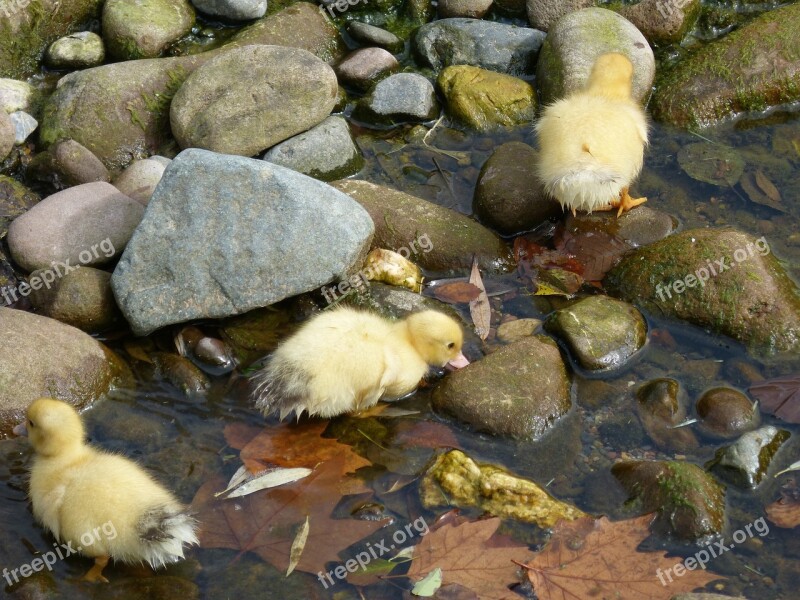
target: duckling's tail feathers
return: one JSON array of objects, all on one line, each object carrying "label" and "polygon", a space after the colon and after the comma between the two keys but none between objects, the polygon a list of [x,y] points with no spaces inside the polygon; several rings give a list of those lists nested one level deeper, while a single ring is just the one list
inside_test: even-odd
[{"label": "duckling's tail feathers", "polygon": [[146,549],[143,558],[154,569],[176,562],[184,558],[183,546],[200,544],[196,534],[197,522],[182,506],[157,506],[146,512],[140,519],[137,525],[139,537]]},{"label": "duckling's tail feathers", "polygon": [[253,397],[255,401],[255,405],[266,417],[278,411],[280,420],[282,420],[294,411],[298,419],[302,413],[308,409],[305,403],[306,398],[302,387],[299,383],[302,379],[302,374],[288,366],[277,357],[273,356],[267,362],[264,367],[253,376],[251,380],[253,385]]}]

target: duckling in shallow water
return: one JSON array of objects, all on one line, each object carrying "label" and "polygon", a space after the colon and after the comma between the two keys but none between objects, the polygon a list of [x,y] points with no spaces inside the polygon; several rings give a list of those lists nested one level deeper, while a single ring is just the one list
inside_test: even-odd
[{"label": "duckling in shallow water", "polygon": [[277,411],[282,419],[294,411],[298,417],[303,413],[325,418],[370,408],[382,398],[397,399],[413,391],[431,366],[443,367],[449,364],[457,369],[469,363],[462,353],[463,333],[456,320],[436,311],[428,310],[412,314],[402,320],[393,322],[375,314],[348,308],[340,308],[316,315],[276,349],[262,370],[254,376],[256,406],[267,415]]},{"label": "duckling in shallow water", "polygon": [[177,499],[135,463],[123,457],[99,451],[86,444],[83,424],[76,410],[65,402],[47,398],[35,400],[28,409],[26,422],[13,429],[19,435],[27,435],[35,453],[30,480],[30,496],[35,518],[59,540],[84,555],[95,558],[95,564],[83,578],[89,581],[108,581],[101,573],[110,558],[128,563],[149,563],[154,569],[184,558],[183,544],[197,544],[196,522]]},{"label": "duckling in shallow water", "polygon": [[646,201],[646,198],[631,199],[627,189],[642,169],[643,153],[648,140],[647,122],[643,108],[632,97],[633,66],[627,57],[618,53],[609,53],[598,56],[585,88],[547,107],[535,126],[540,146],[540,158],[537,170],[546,190],[574,214],[577,210],[594,211],[618,209],[618,215]]}]

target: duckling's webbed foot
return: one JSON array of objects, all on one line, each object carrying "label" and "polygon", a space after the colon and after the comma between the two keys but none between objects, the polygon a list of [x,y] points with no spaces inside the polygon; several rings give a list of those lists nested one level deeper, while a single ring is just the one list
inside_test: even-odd
[{"label": "duckling's webbed foot", "polygon": [[617,217],[621,216],[623,212],[628,211],[637,206],[647,201],[647,198],[643,197],[634,199],[629,194],[628,188],[626,186],[620,193],[620,198],[611,203],[614,208],[618,207]]},{"label": "duckling's webbed foot", "polygon": [[109,560],[109,556],[100,556],[95,558],[95,563],[83,577],[82,580],[94,583],[98,582],[109,583],[108,579],[103,576],[102,572]]}]

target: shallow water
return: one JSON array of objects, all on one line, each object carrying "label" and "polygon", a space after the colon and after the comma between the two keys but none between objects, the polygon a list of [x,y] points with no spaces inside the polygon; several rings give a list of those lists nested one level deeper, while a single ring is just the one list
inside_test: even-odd
[{"label": "shallow water", "polygon": [[[635,414],[635,388],[654,377],[675,377],[695,399],[704,389],[718,385],[746,388],[741,364],[754,366],[765,378],[798,372],[800,356],[762,362],[752,358],[737,344],[689,326],[647,315],[650,332],[660,331],[631,366],[597,380],[573,376],[574,409],[548,436],[537,442],[512,442],[477,433],[429,411],[428,391],[421,391],[400,405],[422,411],[417,415],[402,418],[336,419],[329,428],[379,467],[368,470],[365,481],[376,488],[376,498],[403,524],[423,515],[430,523],[435,515],[420,508],[414,484],[392,493],[384,493],[387,481],[419,472],[434,451],[423,448],[407,449],[394,441],[394,434],[412,424],[427,420],[445,424],[454,431],[461,447],[476,460],[500,464],[545,486],[558,498],[574,503],[586,512],[620,518],[632,515],[624,509],[625,495],[612,481],[608,469],[617,457],[665,458],[647,442]],[[694,134],[654,125],[644,172],[634,191],[649,197],[648,205],[676,216],[681,228],[732,226],[767,241],[771,251],[784,262],[796,280],[800,280],[800,140],[795,153],[774,145],[774,140],[800,139],[800,113],[790,107]],[[233,422],[262,427],[265,419],[250,406],[244,378],[237,374],[214,377],[212,387],[205,396],[188,397],[169,382],[140,377],[133,388],[118,390],[85,414],[92,443],[138,460],[189,504],[200,485],[219,474],[229,477],[237,467],[237,451],[227,446],[222,429]],[[111,586],[91,586],[70,580],[85,573],[91,562],[77,556],[56,563],[52,572],[35,575],[38,584],[63,598],[110,597],[172,597],[185,592],[168,574],[197,583],[202,598],[304,598],[359,597],[344,583],[325,590],[314,575],[296,572],[288,578],[253,555],[218,549],[192,549],[186,562],[158,572],[166,587],[157,593],[147,588],[151,570],[115,565],[105,570]],[[423,145],[419,129],[410,126],[379,132],[356,128],[357,139],[368,162],[359,177],[396,188],[468,214],[479,169],[496,145],[513,139],[533,144],[533,132],[527,127],[485,137],[451,129],[443,122]],[[708,566],[729,580],[719,589],[761,600],[796,598],[800,579],[799,547],[796,532],[772,526],[764,537],[754,537]],[[53,539],[34,523],[26,498],[26,470],[31,454],[23,440],[0,441],[0,568],[15,569],[52,547]],[[680,146],[705,139],[743,151],[749,164],[761,169],[780,191],[789,214],[752,203],[740,189],[722,188],[693,181],[679,167],[675,157]],[[755,493],[728,489],[729,534],[763,516],[763,506],[775,500],[786,475],[764,483]],[[521,291],[493,300],[493,307],[503,314],[541,318],[559,303],[525,295]],[[366,588],[364,598],[401,598],[408,582],[402,579]],[[542,543],[541,532],[509,523],[508,530],[530,544]],[[797,459],[798,442],[791,440],[776,459],[781,468]],[[691,460],[701,464],[712,456],[717,444],[708,441]],[[695,551],[654,541],[652,547],[661,545],[685,556]],[[763,421],[798,433],[796,428],[764,415]],[[110,339],[107,343],[124,356],[123,339]],[[136,582],[131,589],[122,587],[130,578]]]}]

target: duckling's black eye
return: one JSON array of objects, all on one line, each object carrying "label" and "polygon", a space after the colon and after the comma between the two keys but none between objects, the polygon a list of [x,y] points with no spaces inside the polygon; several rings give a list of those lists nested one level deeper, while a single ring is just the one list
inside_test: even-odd
[{"label": "duckling's black eye", "polygon": [[32,420],[29,419],[28,421],[28,425],[31,427],[34,427],[35,426]]},{"label": "duckling's black eye", "polygon": [[453,349],[455,347],[455,343],[453,342],[451,342],[447,344],[447,348],[449,349]]}]

